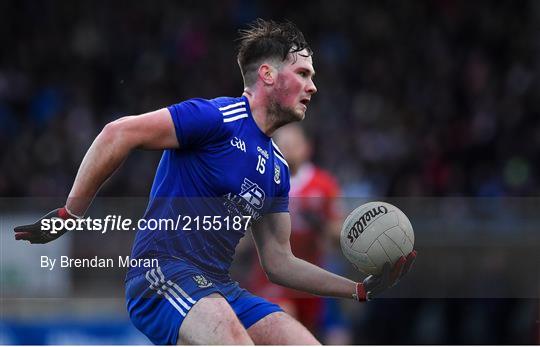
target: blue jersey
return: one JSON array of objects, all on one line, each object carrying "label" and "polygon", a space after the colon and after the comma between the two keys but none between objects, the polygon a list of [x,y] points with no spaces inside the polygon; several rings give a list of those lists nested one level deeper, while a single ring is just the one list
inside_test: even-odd
[{"label": "blue jersey", "polygon": [[[269,213],[288,212],[289,172],[287,163],[274,142],[258,128],[251,113],[247,98],[220,97],[212,100],[192,99],[169,107],[181,149],[164,151],[155,176],[144,220],[174,220],[174,231],[169,227],[153,230],[144,229],[137,232],[132,252],[132,259],[156,258],[163,261],[181,259],[191,263],[210,274],[226,277],[238,242],[244,236],[247,222],[256,220]],[[143,268],[130,268],[128,279],[147,270]]]}]

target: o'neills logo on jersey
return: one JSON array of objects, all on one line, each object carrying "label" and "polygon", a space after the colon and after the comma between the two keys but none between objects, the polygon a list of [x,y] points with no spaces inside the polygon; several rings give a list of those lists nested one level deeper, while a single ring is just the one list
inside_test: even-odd
[{"label": "o'neills logo on jersey", "polygon": [[276,162],[274,165],[274,181],[276,184],[280,184],[281,180],[280,179],[280,168],[278,164]]},{"label": "o'neills logo on jersey", "polygon": [[265,198],[265,193],[257,184],[252,182],[248,179],[244,177],[244,182],[241,186],[241,191],[239,195],[255,208],[260,209],[263,207]]},{"label": "o'neills logo on jersey", "polygon": [[259,146],[257,146],[257,150],[264,158],[268,160],[269,158],[269,156],[268,151],[263,149]]},{"label": "o'neills logo on jersey", "polygon": [[360,236],[365,229],[375,217],[381,214],[386,214],[388,211],[386,207],[381,205],[365,212],[353,225],[349,231],[347,237],[351,244]]}]

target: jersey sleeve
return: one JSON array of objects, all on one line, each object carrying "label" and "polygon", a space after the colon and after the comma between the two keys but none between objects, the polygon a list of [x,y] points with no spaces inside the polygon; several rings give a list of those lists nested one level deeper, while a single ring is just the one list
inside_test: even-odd
[{"label": "jersey sleeve", "polygon": [[290,183],[290,179],[288,170],[284,166],[285,170],[285,174],[283,179],[281,180],[280,189],[279,188],[276,195],[273,199],[270,207],[268,213],[289,212],[289,199]]},{"label": "jersey sleeve", "polygon": [[217,110],[209,101],[201,99],[192,99],[167,107],[170,113],[174,124],[177,138],[181,148],[197,148],[218,140],[226,135],[226,131],[221,114]]}]

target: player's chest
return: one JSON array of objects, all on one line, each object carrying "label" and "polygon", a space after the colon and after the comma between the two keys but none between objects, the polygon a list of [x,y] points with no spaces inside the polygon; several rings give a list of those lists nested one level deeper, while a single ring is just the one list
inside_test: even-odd
[{"label": "player's chest", "polygon": [[234,135],[215,149],[213,155],[208,164],[212,172],[212,176],[215,180],[214,184],[218,195],[226,194],[230,192],[239,193],[246,189],[250,188],[258,195],[274,195],[276,191],[282,183],[282,179],[283,173],[278,161],[273,155],[271,142],[265,141],[255,141],[248,138],[244,138],[240,135]]}]

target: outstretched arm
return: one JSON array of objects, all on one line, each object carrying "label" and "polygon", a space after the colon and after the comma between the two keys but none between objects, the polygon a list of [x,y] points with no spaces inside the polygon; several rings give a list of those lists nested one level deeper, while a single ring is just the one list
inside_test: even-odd
[{"label": "outstretched arm", "polygon": [[67,209],[72,213],[80,216],[84,214],[102,184],[108,179],[127,157],[132,150],[137,148],[155,150],[169,148],[178,148],[178,143],[173,122],[168,109],[164,108],[159,110],[136,116],[130,116],[124,117],[107,124],[91,145],[80,166],[66,204]]},{"label": "outstretched arm", "polygon": [[289,213],[276,213],[264,216],[262,220],[253,225],[252,232],[257,248],[262,266],[270,281],[288,287],[322,296],[329,296],[351,298],[356,294],[356,283],[350,280],[327,271],[315,265],[298,258],[292,253],[290,245],[291,223]]},{"label": "outstretched arm", "polygon": [[416,251],[411,252],[407,257],[402,257],[394,264],[386,263],[380,276],[369,275],[362,283],[356,283],[348,279],[325,270],[315,265],[295,257],[291,250],[290,243],[291,225],[289,213],[276,213],[264,216],[262,220],[254,224],[252,230],[262,266],[270,281],[284,286],[322,296],[328,296],[352,298],[362,301],[370,299],[396,284],[410,269],[414,262],[416,255]]},{"label": "outstretched arm", "polygon": [[165,108],[156,111],[136,116],[123,117],[106,125],[94,141],[87,152],[81,164],[65,206],[52,211],[33,224],[20,226],[14,228],[16,240],[26,240],[32,243],[47,243],[61,236],[66,230],[51,233],[41,228],[41,221],[45,219],[59,218],[64,219],[74,218],[83,215],[91,203],[95,195],[102,185],[114,172],[121,164],[132,150],[137,148],[146,149],[155,149],[178,148],[179,146],[174,125],[169,110]]}]

